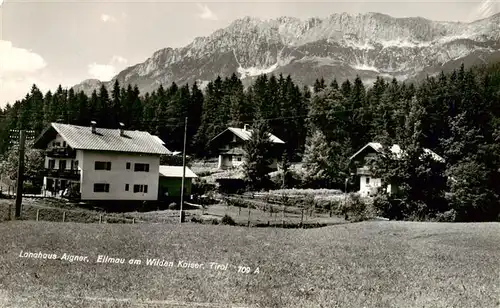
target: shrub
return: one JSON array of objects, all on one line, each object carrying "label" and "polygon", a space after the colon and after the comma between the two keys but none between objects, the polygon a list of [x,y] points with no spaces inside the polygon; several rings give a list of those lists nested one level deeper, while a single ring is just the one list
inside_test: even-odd
[{"label": "shrub", "polygon": [[223,225],[229,225],[233,226],[236,225],[236,224],[233,218],[230,216],[226,214],[222,219],[221,222]]},{"label": "shrub", "polygon": [[194,217],[194,215],[191,219],[191,222],[196,223],[202,223],[202,220],[197,218],[198,217]]},{"label": "shrub", "polygon": [[353,221],[359,221],[366,220],[367,216],[366,214],[367,204],[361,199],[360,195],[355,193],[351,193],[348,198],[346,204],[344,204],[343,209],[344,214],[349,215],[350,220]]},{"label": "shrub", "polygon": [[220,222],[216,219],[212,219],[211,224],[214,225],[218,225],[219,223]]},{"label": "shrub", "polygon": [[452,222],[456,221],[457,217],[457,212],[453,209],[450,210],[443,213],[438,213],[436,216],[436,221],[441,222]]},{"label": "shrub", "polygon": [[214,184],[210,184],[204,179],[197,178],[192,184],[192,194],[197,195],[204,195],[210,192],[216,191],[216,185]]},{"label": "shrub", "polygon": [[178,207],[176,203],[174,202],[173,202],[169,204],[168,209],[171,210],[176,210]]},{"label": "shrub", "polygon": [[401,201],[390,196],[386,194],[379,194],[375,196],[373,201],[373,205],[378,215],[382,216],[389,219],[394,220],[392,219],[400,220],[404,218],[403,211],[402,203]]}]

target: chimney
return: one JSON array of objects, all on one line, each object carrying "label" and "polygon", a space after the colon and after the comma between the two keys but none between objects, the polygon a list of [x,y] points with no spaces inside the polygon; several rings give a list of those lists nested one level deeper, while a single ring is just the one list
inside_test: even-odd
[{"label": "chimney", "polygon": [[120,127],[119,128],[120,136],[124,136],[124,125],[121,121],[119,124]]},{"label": "chimney", "polygon": [[91,121],[91,125],[92,133],[94,133],[95,135],[96,131],[96,121]]},{"label": "chimney", "polygon": [[244,126],[243,130],[247,131],[249,129],[249,125],[248,124],[244,124]]}]

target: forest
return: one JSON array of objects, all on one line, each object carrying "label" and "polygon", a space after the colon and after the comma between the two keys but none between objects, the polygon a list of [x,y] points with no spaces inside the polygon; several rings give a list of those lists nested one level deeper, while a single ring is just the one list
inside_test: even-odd
[{"label": "forest", "polygon": [[[398,194],[376,198],[375,203],[387,216],[404,219],[427,219],[431,216],[446,213],[459,221],[497,220],[500,212],[500,145],[500,63],[467,69],[463,66],[451,73],[428,77],[418,84],[378,79],[368,87],[360,79],[339,81],[318,78],[312,88],[297,85],[290,76],[261,75],[246,89],[235,74],[229,77],[217,77],[202,90],[198,84],[184,85],[171,84],[168,88],[160,87],[152,93],[142,93],[133,85],[123,86],[116,82],[110,90],[103,86],[89,95],[59,86],[54,92],[42,93],[35,84],[23,99],[7,105],[0,112],[0,154],[8,153],[10,129],[29,129],[38,134],[51,122],[56,122],[87,126],[93,119],[100,128],[117,128],[120,121],[127,129],[147,131],[160,137],[171,151],[182,150],[184,131],[184,118],[188,117],[188,154],[201,158],[209,157],[213,154],[208,141],[229,126],[238,127],[264,121],[268,130],[286,142],[286,159],[293,162],[303,162],[306,171],[301,182],[310,187],[342,188],[345,180],[353,171],[348,158],[368,142],[380,142],[385,145],[399,144],[408,154],[401,160],[380,159],[372,163],[375,171],[383,180],[398,182],[401,188]],[[444,158],[446,163],[441,165],[419,158],[423,148],[430,149]]]}]

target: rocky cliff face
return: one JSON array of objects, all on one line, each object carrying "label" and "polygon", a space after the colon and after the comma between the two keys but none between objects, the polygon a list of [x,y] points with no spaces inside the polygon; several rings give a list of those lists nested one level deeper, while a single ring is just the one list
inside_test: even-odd
[{"label": "rocky cliff face", "polygon": [[[453,69],[461,64],[472,65],[500,59],[500,14],[470,23],[446,22],[433,21],[421,18],[396,18],[378,13],[351,15],[343,13],[332,15],[325,19],[315,18],[304,20],[288,17],[266,20],[248,17],[234,21],[226,28],[218,30],[209,36],[196,38],[191,44],[179,49],[166,48],[158,51],[143,63],[127,68],[114,77],[110,84],[117,80],[122,84],[137,84],[142,92],[155,90],[160,84],[167,86],[174,82],[181,84],[188,82],[213,80],[217,75],[228,76],[235,72],[247,83],[262,73],[289,74],[299,83],[311,85],[316,78],[323,77],[328,80],[335,77],[340,80],[357,76],[370,83],[377,75],[401,80],[418,78]],[[94,79],[75,86],[75,90],[91,91],[99,84]]]}]

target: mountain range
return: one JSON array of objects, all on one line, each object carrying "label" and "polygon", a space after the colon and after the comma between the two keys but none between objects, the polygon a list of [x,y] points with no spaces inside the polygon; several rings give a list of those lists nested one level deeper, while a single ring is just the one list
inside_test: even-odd
[{"label": "mountain range", "polygon": [[88,93],[104,84],[110,87],[117,79],[122,85],[137,84],[142,93],[156,89],[160,84],[167,88],[173,81],[179,84],[199,82],[202,86],[219,75],[223,77],[236,73],[247,86],[257,75],[267,73],[290,75],[299,84],[312,85],[316,79],[323,77],[328,81],[335,77],[338,81],[359,76],[366,82],[371,82],[378,76],[403,80],[414,80],[454,69],[464,63],[467,67],[493,61],[500,61],[500,14],[472,22],[456,22],[434,21],[418,17],[398,18],[379,13],[352,14],[333,14],[326,18],[311,18],[306,20],[290,17],[283,17],[265,20],[249,17],[236,20],[227,27],[216,31],[206,37],[197,37],[187,46],[180,48],[165,48],[157,51],[144,62],[128,67],[116,75],[111,81],[103,82],[94,79],[86,80],[73,87],[77,91],[81,90]]}]

